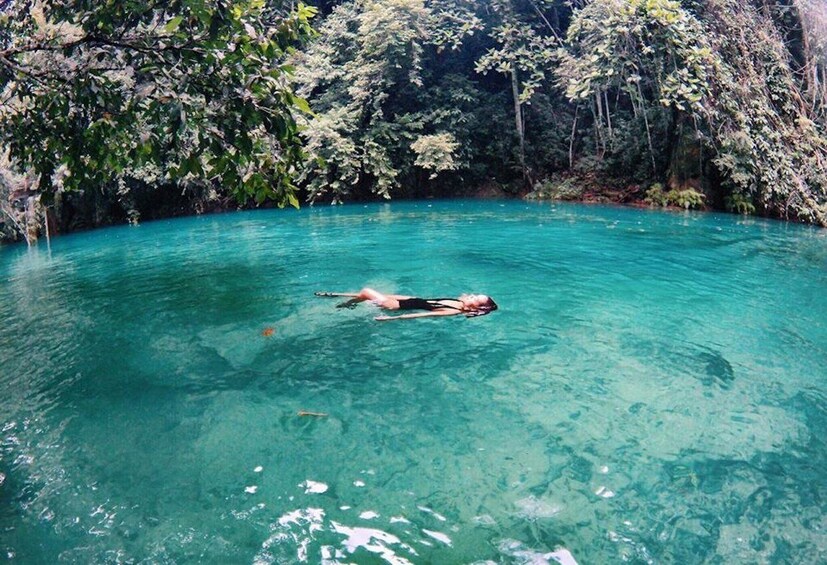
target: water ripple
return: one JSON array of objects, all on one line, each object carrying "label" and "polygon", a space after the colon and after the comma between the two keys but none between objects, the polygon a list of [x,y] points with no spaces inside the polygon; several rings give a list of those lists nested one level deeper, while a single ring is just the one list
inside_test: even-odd
[{"label": "water ripple", "polygon": [[[724,216],[513,202],[433,202],[246,213],[149,223],[137,228],[115,228],[58,238],[47,248],[12,247],[0,249],[0,522],[0,552],[21,562],[364,562],[595,563],[614,562],[820,562],[823,556],[826,444],[819,432],[827,423],[827,325],[827,240],[823,230]],[[342,310],[312,294],[318,290],[349,291],[365,286],[407,294],[453,296],[470,291],[493,295],[501,309],[490,316],[374,323],[375,307]]]}]

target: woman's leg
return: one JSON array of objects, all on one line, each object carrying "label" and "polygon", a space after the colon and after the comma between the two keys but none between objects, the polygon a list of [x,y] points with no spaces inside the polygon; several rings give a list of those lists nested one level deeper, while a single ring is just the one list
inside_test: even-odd
[{"label": "woman's leg", "polygon": [[374,304],[384,309],[395,310],[399,309],[399,304],[398,300],[408,298],[407,296],[397,295],[385,295],[373,289],[365,287],[358,293],[319,292],[315,293],[317,296],[332,297],[349,297],[351,299],[337,305],[337,307],[343,307],[348,308],[353,307],[359,303],[366,301],[370,301]]},{"label": "woman's leg", "polygon": [[391,295],[385,295],[373,289],[365,287],[355,297],[343,304],[348,306],[365,301],[369,301],[379,307],[384,309],[395,310],[399,308],[399,304],[396,298]]}]

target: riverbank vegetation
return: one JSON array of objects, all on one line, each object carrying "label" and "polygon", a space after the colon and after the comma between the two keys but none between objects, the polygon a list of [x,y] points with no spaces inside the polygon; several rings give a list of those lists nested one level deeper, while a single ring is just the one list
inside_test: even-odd
[{"label": "riverbank vegetation", "polygon": [[139,219],[270,203],[281,205],[387,198],[493,195],[638,202],[656,206],[720,209],[827,225],[827,7],[819,0],[427,0],[319,0],[314,6],[258,0],[218,2],[184,0],[158,5],[128,1],[97,3],[80,0],[5,1],[0,3],[0,140],[4,155],[0,197],[5,235],[15,237]]}]

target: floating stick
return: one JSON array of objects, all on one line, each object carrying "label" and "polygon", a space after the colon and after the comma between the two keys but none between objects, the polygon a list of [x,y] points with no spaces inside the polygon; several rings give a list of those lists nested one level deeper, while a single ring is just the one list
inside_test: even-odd
[{"label": "floating stick", "polygon": [[298,412],[298,416],[302,416],[321,417],[326,417],[329,415],[325,413],[320,413],[301,410],[301,411]]}]

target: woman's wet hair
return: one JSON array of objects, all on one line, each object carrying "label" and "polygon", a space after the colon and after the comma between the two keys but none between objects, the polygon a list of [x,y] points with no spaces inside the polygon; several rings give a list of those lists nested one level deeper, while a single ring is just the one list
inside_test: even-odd
[{"label": "woman's wet hair", "polygon": [[466,315],[468,317],[474,317],[486,315],[498,309],[498,306],[494,300],[490,297],[486,297],[485,303],[475,306],[473,310],[469,311]]}]

